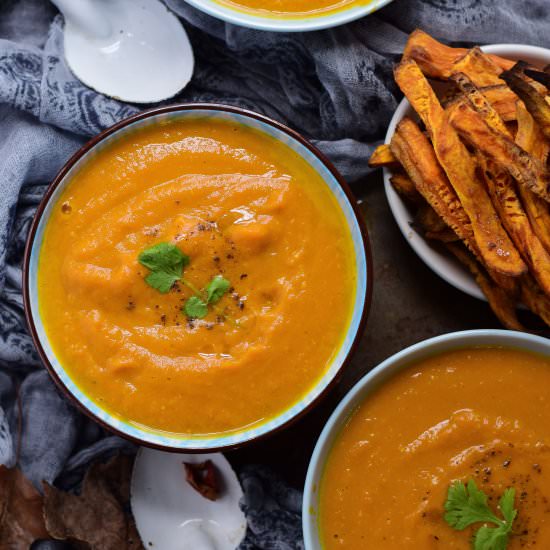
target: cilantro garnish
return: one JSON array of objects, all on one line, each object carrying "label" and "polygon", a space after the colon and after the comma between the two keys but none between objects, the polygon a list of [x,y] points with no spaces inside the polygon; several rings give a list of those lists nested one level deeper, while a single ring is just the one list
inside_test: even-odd
[{"label": "cilantro garnish", "polygon": [[506,550],[514,521],[517,515],[517,511],[514,507],[515,489],[511,488],[505,490],[499,502],[499,508],[503,518],[497,517],[487,503],[488,499],[486,494],[478,488],[474,480],[470,479],[466,486],[458,480],[449,487],[445,508],[446,512],[444,518],[447,523],[456,530],[462,530],[475,523],[484,523],[474,535],[473,544],[474,550]]},{"label": "cilantro garnish", "polygon": [[215,305],[230,288],[230,282],[220,275],[214,276],[203,291],[198,289],[183,277],[183,270],[190,262],[190,258],[176,246],[170,243],[161,242],[145,250],[139,256],[137,260],[151,272],[144,278],[147,284],[162,293],[168,293],[178,280],[193,291],[193,295],[186,302],[183,310],[189,318],[202,318],[207,316],[209,304],[221,315],[230,319]]},{"label": "cilantro garnish", "polygon": [[190,261],[189,257],[173,244],[161,242],[143,251],[138,258],[139,262],[150,270],[150,272],[145,279],[148,284],[162,293],[167,293],[171,289],[175,282],[181,278],[184,267],[188,265]]},{"label": "cilantro garnish", "polygon": [[[206,287],[203,292],[198,291],[195,296],[188,299],[184,307],[185,314],[191,318],[202,318],[206,316],[208,312],[208,305],[212,305],[218,302],[228,290],[230,287],[230,282],[222,276],[216,275]],[[205,292],[206,294],[206,299],[202,299]]]},{"label": "cilantro garnish", "polygon": [[184,311],[186,315],[190,318],[202,318],[206,316],[208,312],[208,307],[206,303],[200,298],[196,296],[191,296],[186,302],[184,307]]},{"label": "cilantro garnish", "polygon": [[216,275],[210,282],[205,289],[207,294],[207,303],[212,304],[217,303],[222,297],[230,288],[230,282],[222,276]]}]

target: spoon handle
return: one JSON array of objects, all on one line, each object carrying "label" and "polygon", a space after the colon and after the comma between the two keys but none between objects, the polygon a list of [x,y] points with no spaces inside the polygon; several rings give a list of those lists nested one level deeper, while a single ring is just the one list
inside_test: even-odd
[{"label": "spoon handle", "polygon": [[87,35],[91,38],[106,38],[110,36],[112,32],[111,26],[107,18],[98,5],[97,0],[51,0],[63,14],[66,22],[76,27],[83,33]]}]

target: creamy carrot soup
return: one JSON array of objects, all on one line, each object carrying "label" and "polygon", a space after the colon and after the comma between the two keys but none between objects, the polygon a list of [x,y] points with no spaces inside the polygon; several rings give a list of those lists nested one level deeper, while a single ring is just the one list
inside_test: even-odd
[{"label": "creamy carrot soup", "polygon": [[343,430],[330,455],[322,483],[319,522],[325,550],[457,549],[464,550],[472,548],[472,537],[481,524],[475,524],[462,531],[453,529],[444,519],[445,505],[452,482],[465,484],[472,479],[487,496],[489,506],[500,517],[498,503],[506,488],[515,488],[514,506],[518,511],[506,549],[550,548],[550,398],[550,359],[515,350],[491,348],[451,351],[410,366],[382,386],[360,406]]},{"label": "creamy carrot soup", "polygon": [[359,6],[368,5],[371,0],[217,0],[221,4],[225,4],[243,11],[266,15],[265,14],[289,16],[310,16],[321,15],[337,11],[354,6]]},{"label": "creamy carrot soup", "polygon": [[[137,130],[105,148],[82,167],[61,196],[48,223],[40,256],[38,280],[41,314],[56,355],[77,385],[103,408],[124,419],[154,429],[185,434],[220,434],[263,422],[286,410],[304,395],[324,373],[342,343],[351,318],[357,280],[350,232],[338,205],[319,175],[290,148],[257,131],[235,123],[194,118],[166,123]],[[174,256],[188,259],[179,265],[181,276],[144,260],[143,252],[152,250],[161,264]],[[217,293],[210,293],[212,281],[219,283]]]}]

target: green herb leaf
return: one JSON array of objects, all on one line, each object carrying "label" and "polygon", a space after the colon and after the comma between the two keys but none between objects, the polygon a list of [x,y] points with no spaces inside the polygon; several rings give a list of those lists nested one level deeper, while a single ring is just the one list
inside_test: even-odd
[{"label": "green herb leaf", "polygon": [[508,542],[508,533],[502,530],[502,527],[494,528],[484,525],[476,532],[474,539],[474,550],[506,550]]},{"label": "green herb leaf", "polygon": [[503,494],[499,502],[499,507],[502,514],[507,522],[511,524],[515,519],[517,515],[518,511],[514,508],[515,492],[515,488],[507,488]]},{"label": "green herb leaf", "polygon": [[185,314],[190,318],[202,318],[206,316],[208,312],[208,306],[203,300],[196,296],[191,296],[186,302],[184,308]]},{"label": "green herb leaf", "polygon": [[178,247],[170,243],[163,242],[155,245],[145,250],[139,255],[138,259],[139,263],[151,271],[145,279],[146,283],[157,290],[162,293],[166,293],[170,290],[174,283],[180,279],[182,275],[184,267],[189,264],[189,257],[182,252]]},{"label": "green herb leaf", "polygon": [[205,289],[207,293],[207,304],[217,303],[223,296],[227,292],[230,287],[230,282],[226,279],[220,275],[216,275],[210,282]]},{"label": "green herb leaf", "polygon": [[[446,513],[444,519],[450,526],[457,530],[462,530],[475,523],[485,523],[477,531],[473,540],[474,550],[506,550],[513,523],[517,515],[517,511],[514,507],[515,492],[513,488],[505,491],[499,502],[499,506],[504,519],[497,517],[488,505],[487,495],[477,487],[475,481],[471,479],[466,486],[458,480],[449,487],[447,499],[445,506]],[[489,523],[497,526],[493,527],[486,525]]]}]

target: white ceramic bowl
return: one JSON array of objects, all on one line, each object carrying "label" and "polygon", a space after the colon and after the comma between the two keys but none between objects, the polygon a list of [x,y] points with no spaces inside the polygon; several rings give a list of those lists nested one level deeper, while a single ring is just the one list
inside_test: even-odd
[{"label": "white ceramic bowl", "polygon": [[[366,229],[354,199],[347,185],[325,157],[300,135],[281,124],[256,113],[235,107],[211,104],[185,104],[166,106],[136,114],[116,124],[89,141],[68,161],[51,184],[38,209],[29,232],[24,265],[23,294],[28,325],[39,355],[52,376],[66,396],[72,399],[90,417],[112,431],[137,443],[165,450],[190,452],[227,450],[268,435],[294,421],[315,405],[337,380],[341,371],[348,362],[358,342],[365,323],[372,295],[372,263]],[[182,125],[198,119],[233,121],[249,129],[272,137],[300,155],[319,175],[327,189],[333,196],[348,224],[353,246],[357,276],[352,317],[343,341],[325,372],[299,400],[271,419],[236,431],[211,435],[193,435],[177,434],[146,428],[104,408],[101,402],[93,399],[82,390],[56,354],[48,337],[40,311],[40,295],[37,279],[39,260],[46,227],[59,198],[79,170],[88,163],[93,163],[96,155],[122,137],[129,138],[142,128],[164,124],[170,121],[179,121]]]},{"label": "white ceramic bowl", "polygon": [[393,0],[371,0],[361,5],[346,7],[333,12],[311,16],[279,16],[267,14],[261,14],[256,11],[234,8],[216,0],[185,0],[196,8],[212,16],[230,23],[256,29],[279,32],[287,32],[310,31],[338,26],[360,18],[376,11]]},{"label": "white ceramic bowl", "polygon": [[[484,346],[499,346],[529,351],[550,357],[550,340],[542,337],[513,331],[497,330],[473,330],[447,334],[423,341],[403,350],[387,359],[361,379],[344,398],[331,416],[324,428],[315,447],[309,466],[305,485],[302,516],[305,550],[322,550],[318,522],[319,514],[319,491],[326,462],[335,441],[354,412],[370,395],[401,370],[413,363],[453,349]],[[363,550],[379,550],[366,548]]]},{"label": "white ceramic bowl", "polygon": [[[485,300],[486,298],[468,270],[444,249],[428,241],[412,227],[413,217],[412,211],[392,187],[390,180],[391,170],[384,168],[384,182],[387,199],[392,213],[401,231],[413,249],[426,264],[430,268],[441,277],[456,288],[474,297]],[[524,60],[536,66],[544,66],[550,63],[550,50],[533,46],[509,44],[500,44],[482,47],[483,51],[516,60]],[[407,99],[403,99],[399,105],[391,121],[384,142],[389,143],[397,125],[406,116],[416,116]]]}]

